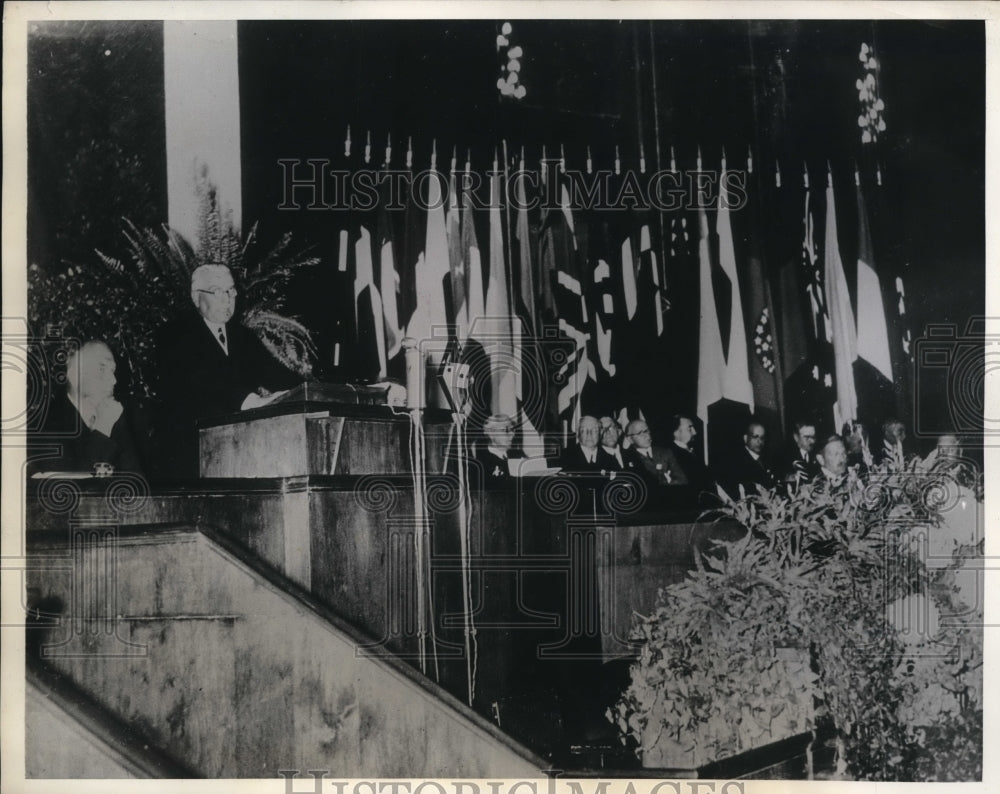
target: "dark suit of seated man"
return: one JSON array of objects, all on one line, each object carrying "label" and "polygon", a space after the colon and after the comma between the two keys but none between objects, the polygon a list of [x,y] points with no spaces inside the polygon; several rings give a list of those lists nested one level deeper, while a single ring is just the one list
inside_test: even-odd
[{"label": "dark suit of seated man", "polygon": [[525,457],[520,450],[510,448],[515,433],[512,418],[505,414],[496,414],[489,417],[485,423],[483,430],[488,443],[477,445],[475,457],[479,464],[483,482],[496,482],[510,479],[509,461]]},{"label": "dark suit of seated man", "polygon": [[564,472],[575,474],[598,474],[602,470],[597,460],[598,447],[600,439],[600,426],[598,420],[592,416],[582,416],[579,422],[577,430],[577,443],[566,449],[560,459],[560,464]]},{"label": "dark suit of seated man", "polygon": [[749,423],[743,436],[743,446],[734,453],[729,463],[724,485],[727,494],[734,499],[741,498],[741,495],[749,496],[758,494],[758,486],[768,491],[776,487],[777,479],[764,459],[763,454],[766,441],[766,431],[763,425],[757,422]]},{"label": "dark suit of seated man", "polygon": [[597,449],[596,461],[602,472],[612,473],[625,470],[624,453],[620,445],[620,440],[623,434],[620,426],[611,417],[601,417],[601,446]]},{"label": "dark suit of seated man", "polygon": [[[49,406],[41,436],[31,447],[40,453],[31,459],[29,471],[92,471],[97,463],[110,464],[116,472],[144,473],[147,463],[150,432],[142,413],[132,405],[124,405],[114,397],[116,363],[110,349],[101,341],[89,341],[67,358],[66,391],[55,398]],[[59,448],[58,455],[45,457],[42,447]]]},{"label": "dark suit of seated man", "polygon": [[164,404],[165,431],[170,433],[174,442],[165,452],[166,460],[165,472],[178,476],[198,476],[198,442],[195,421],[200,418],[235,412],[265,405],[283,392],[273,392],[294,385],[297,379],[274,358],[252,332],[233,320],[237,292],[229,269],[222,265],[204,265],[193,271],[191,298],[197,311],[165,329],[160,346],[159,392]]},{"label": "dark suit of seated man", "polygon": [[816,427],[814,423],[804,420],[795,422],[795,428],[793,432],[793,446],[785,457],[782,471],[786,482],[795,483],[808,482],[817,476],[821,470],[813,450],[816,440]]},{"label": "dark suit of seated man", "polygon": [[624,454],[625,471],[639,475],[646,484],[647,490],[646,508],[652,510],[693,506],[697,501],[697,495],[679,464],[673,448],[653,446],[651,433],[647,424],[640,419],[629,423],[626,429],[626,434],[632,445]]},{"label": "dark suit of seated man", "polygon": [[900,420],[891,417],[882,424],[882,444],[872,451],[876,463],[891,463],[898,468],[903,468],[911,457],[912,453],[907,442],[907,434],[905,426]]},{"label": "dark suit of seated man", "polygon": [[717,488],[714,476],[708,466],[689,448],[697,433],[692,417],[681,414],[676,414],[672,417],[669,429],[672,435],[673,443],[669,448],[696,498],[699,503],[706,501],[706,493],[713,500],[717,494]]}]

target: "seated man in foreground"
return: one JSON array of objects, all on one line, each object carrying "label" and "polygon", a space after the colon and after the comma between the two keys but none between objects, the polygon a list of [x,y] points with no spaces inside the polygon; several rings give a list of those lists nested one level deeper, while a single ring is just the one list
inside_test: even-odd
[{"label": "seated man in foreground", "polygon": [[196,310],[166,329],[160,345],[159,391],[164,404],[164,434],[172,441],[163,451],[164,472],[176,476],[198,476],[198,444],[196,419],[230,413],[265,405],[285,392],[273,392],[294,385],[297,379],[272,356],[254,334],[237,322],[231,322],[235,312],[237,291],[229,268],[223,265],[202,265],[192,273],[191,298]]},{"label": "seated man in foreground", "polygon": [[846,487],[848,466],[846,445],[841,435],[832,435],[826,439],[817,455],[817,459],[820,466],[820,472],[814,480],[818,487],[831,492]]},{"label": "seated man in foreground", "polygon": [[110,349],[102,341],[90,341],[68,356],[66,363],[66,391],[55,398],[49,406],[42,435],[48,437],[44,444],[60,447],[58,457],[40,457],[29,465],[32,471],[91,472],[97,464],[109,464],[117,472],[143,473],[145,454],[149,432],[140,414],[134,409],[128,409],[114,397],[116,362]]}]

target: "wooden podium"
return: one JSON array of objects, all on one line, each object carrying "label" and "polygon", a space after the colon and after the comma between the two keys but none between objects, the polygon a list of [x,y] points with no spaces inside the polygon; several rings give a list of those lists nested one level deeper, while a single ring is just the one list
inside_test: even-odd
[{"label": "wooden podium", "polygon": [[[404,406],[387,404],[395,397],[387,388],[313,383],[306,382],[266,407],[199,421],[199,475],[204,478],[265,478],[316,475],[406,474],[411,472],[409,445],[412,431],[410,415]],[[428,455],[428,472],[440,472],[451,421],[443,412],[427,412],[423,416]]]}]

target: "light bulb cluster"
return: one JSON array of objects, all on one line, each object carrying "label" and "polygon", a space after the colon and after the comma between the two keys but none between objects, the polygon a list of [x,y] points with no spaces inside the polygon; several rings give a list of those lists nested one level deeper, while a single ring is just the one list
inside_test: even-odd
[{"label": "light bulb cluster", "polygon": [[496,45],[498,53],[505,50],[507,61],[501,68],[501,73],[497,80],[497,87],[501,95],[519,100],[526,96],[526,88],[521,82],[521,60],[523,56],[523,48],[519,46],[511,46],[510,36],[512,32],[512,25],[508,22],[504,22],[496,39]]},{"label": "light bulb cluster", "polygon": [[858,118],[858,125],[861,129],[861,139],[863,144],[874,143],[878,138],[878,134],[887,130],[883,115],[885,107],[883,100],[878,96],[877,71],[879,65],[874,52],[866,43],[862,43],[858,57],[862,63],[865,74],[863,78],[858,78],[856,82],[861,108],[861,112]]}]

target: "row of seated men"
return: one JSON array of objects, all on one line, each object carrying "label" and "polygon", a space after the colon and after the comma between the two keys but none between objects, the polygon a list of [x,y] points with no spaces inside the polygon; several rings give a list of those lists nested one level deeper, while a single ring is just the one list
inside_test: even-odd
[{"label": "row of seated men", "polygon": [[[796,423],[788,449],[774,464],[766,455],[767,433],[763,424],[752,420],[747,424],[738,447],[722,461],[708,467],[691,447],[697,432],[692,417],[676,413],[667,429],[673,442],[666,446],[654,446],[649,424],[641,420],[630,421],[624,429],[611,417],[583,416],[579,422],[575,443],[566,448],[556,463],[568,474],[613,477],[619,472],[630,472],[640,477],[651,491],[665,496],[673,490],[675,504],[696,503],[707,506],[718,500],[735,499],[786,484],[792,485],[817,480],[835,487],[844,483],[850,468],[862,477],[873,463],[890,459],[903,466],[911,455],[904,444],[907,438],[904,423],[891,418],[883,426],[883,445],[871,451],[866,430],[860,423],[852,423],[843,435],[828,435],[817,448],[817,426],[804,420]],[[475,450],[480,469],[487,479],[502,480],[511,475],[510,460],[524,457],[522,452],[510,446],[516,431],[511,417],[495,414],[484,424],[485,441]],[[958,440],[953,434],[939,437],[937,452],[943,459],[955,459],[962,453]]]}]

